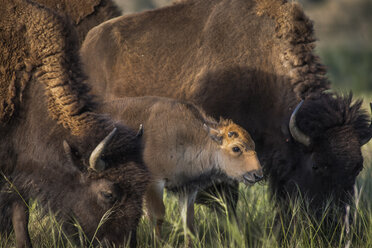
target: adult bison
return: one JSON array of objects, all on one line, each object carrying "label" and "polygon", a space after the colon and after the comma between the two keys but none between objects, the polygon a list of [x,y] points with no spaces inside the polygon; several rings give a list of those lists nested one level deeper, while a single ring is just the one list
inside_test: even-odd
[{"label": "adult bison", "polygon": [[121,15],[121,11],[118,7],[113,0],[47,0],[34,0],[34,1],[55,11],[60,15],[68,17],[72,24],[76,28],[78,35],[78,41],[80,46],[86,35],[91,28],[103,22],[112,18],[117,17]]},{"label": "adult bison", "polygon": [[[70,26],[66,25],[63,19],[47,9],[26,0],[0,0],[0,174],[0,234],[9,234],[13,225],[17,247],[30,247],[31,244],[27,228],[28,222],[28,203],[30,199],[37,199],[46,210],[51,209],[63,222],[63,226],[67,234],[75,238],[78,231],[75,224],[77,220],[89,242],[98,239],[104,243],[120,245],[131,238],[131,245],[135,246],[135,234],[137,225],[142,212],[142,200],[148,180],[149,174],[141,159],[141,143],[135,132],[123,125],[95,112],[98,103],[94,102],[88,92],[78,57],[78,46]],[[102,216],[110,214],[102,226],[98,229]]]},{"label": "adult bison", "polygon": [[319,209],[332,195],[337,203],[345,202],[352,191],[356,178],[363,166],[361,147],[370,140],[372,133],[368,114],[362,109],[360,100],[353,101],[351,95],[342,96],[325,91],[330,88],[325,69],[313,51],[315,44],[312,24],[298,4],[281,0],[185,0],[168,7],[121,17],[108,21],[94,28],[88,33],[81,50],[82,59],[94,93],[106,99],[125,96],[155,95],[192,101],[214,117],[222,116],[233,120],[248,131],[256,143],[256,149],[272,191],[277,200],[287,201],[299,192],[311,202],[312,209]]}]

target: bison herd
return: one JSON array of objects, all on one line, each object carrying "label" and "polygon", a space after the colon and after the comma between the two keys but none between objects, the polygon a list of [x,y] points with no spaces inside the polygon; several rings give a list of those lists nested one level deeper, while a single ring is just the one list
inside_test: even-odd
[{"label": "bison herd", "polygon": [[0,0],[0,235],[7,235],[14,230],[17,247],[31,247],[28,226],[30,200],[37,200],[42,207],[54,213],[68,237],[78,242],[77,222],[89,241],[108,246],[130,243],[132,247],[136,246],[136,230],[144,204],[159,233],[165,210],[162,196],[164,187],[180,195],[185,225],[193,232],[194,202],[203,202],[206,196],[201,190],[214,194],[225,194],[232,210],[236,207],[238,182],[251,184],[266,178],[278,210],[299,195],[303,196],[315,215],[332,196],[334,206],[342,208],[351,198],[356,178],[364,166],[360,148],[372,138],[370,115],[361,106],[362,101],[353,99],[352,94],[340,95],[330,92],[325,69],[313,51],[315,38],[312,24],[298,4],[281,0],[182,0],[164,8],[123,16],[111,0],[68,1],[64,0]]}]

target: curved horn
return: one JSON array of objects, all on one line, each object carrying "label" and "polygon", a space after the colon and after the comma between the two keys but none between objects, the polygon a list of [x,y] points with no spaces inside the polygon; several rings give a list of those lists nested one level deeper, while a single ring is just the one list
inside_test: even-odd
[{"label": "curved horn", "polygon": [[63,140],[63,146],[66,157],[67,155],[68,162],[73,163],[72,154],[71,148],[67,141],[65,140]]},{"label": "curved horn", "polygon": [[[365,136],[367,137],[363,137],[360,142],[361,146],[362,146],[369,142],[369,141],[372,137],[372,119],[369,127],[369,133]],[[372,114],[372,101],[370,104],[371,112]]]},{"label": "curved horn", "polygon": [[297,127],[296,120],[296,115],[298,111],[302,105],[304,101],[302,100],[296,107],[291,116],[289,124],[289,129],[292,136],[297,142],[301,143],[306,146],[309,146],[311,142],[310,137],[306,135]]},{"label": "curved horn", "polygon": [[112,139],[117,130],[117,128],[114,128],[97,146],[93,151],[90,156],[89,160],[90,168],[92,168],[94,170],[99,172],[104,170],[105,168],[105,162],[100,158],[106,147]]},{"label": "curved horn", "polygon": [[143,124],[141,124],[140,123],[139,128],[137,132],[136,137],[141,137],[142,136],[144,131],[143,126]]}]

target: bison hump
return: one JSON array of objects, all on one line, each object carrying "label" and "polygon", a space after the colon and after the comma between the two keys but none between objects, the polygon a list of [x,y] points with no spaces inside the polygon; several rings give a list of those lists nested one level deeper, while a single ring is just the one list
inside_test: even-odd
[{"label": "bison hump", "polygon": [[22,100],[22,94],[29,79],[32,68],[28,54],[25,36],[25,26],[20,22],[16,22],[11,18],[8,17],[13,13],[12,4],[2,5],[2,9],[0,12],[0,125],[4,125],[11,119],[20,103]]},{"label": "bison hump", "polygon": [[77,25],[86,17],[91,14],[95,11],[95,7],[99,5],[101,2],[101,0],[57,0],[59,1],[53,0],[37,0],[37,2],[43,5],[55,10],[59,13],[61,14],[66,13],[68,13],[69,17],[73,20],[74,24]]}]

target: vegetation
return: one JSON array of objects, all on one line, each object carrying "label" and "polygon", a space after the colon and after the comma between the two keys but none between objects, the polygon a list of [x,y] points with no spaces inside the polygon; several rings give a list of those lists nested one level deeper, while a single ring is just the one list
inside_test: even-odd
[{"label": "vegetation", "polygon": [[336,1],[326,0],[318,1],[314,3],[308,0],[300,0],[304,5],[305,11],[314,22],[316,35],[318,39],[317,46],[319,55],[321,56],[323,62],[328,68],[329,75],[334,88],[343,89],[351,89],[355,92],[362,93],[367,91],[372,92],[372,30],[371,26],[372,18],[370,14],[372,10],[372,1],[368,0],[340,0]]},{"label": "vegetation", "polygon": [[357,49],[348,49],[344,47],[342,48],[335,48],[323,49],[320,53],[323,61],[328,67],[329,77],[332,83],[336,87],[343,90],[347,89],[351,89],[355,92],[361,93],[366,92],[372,92],[372,48],[363,50]]}]

